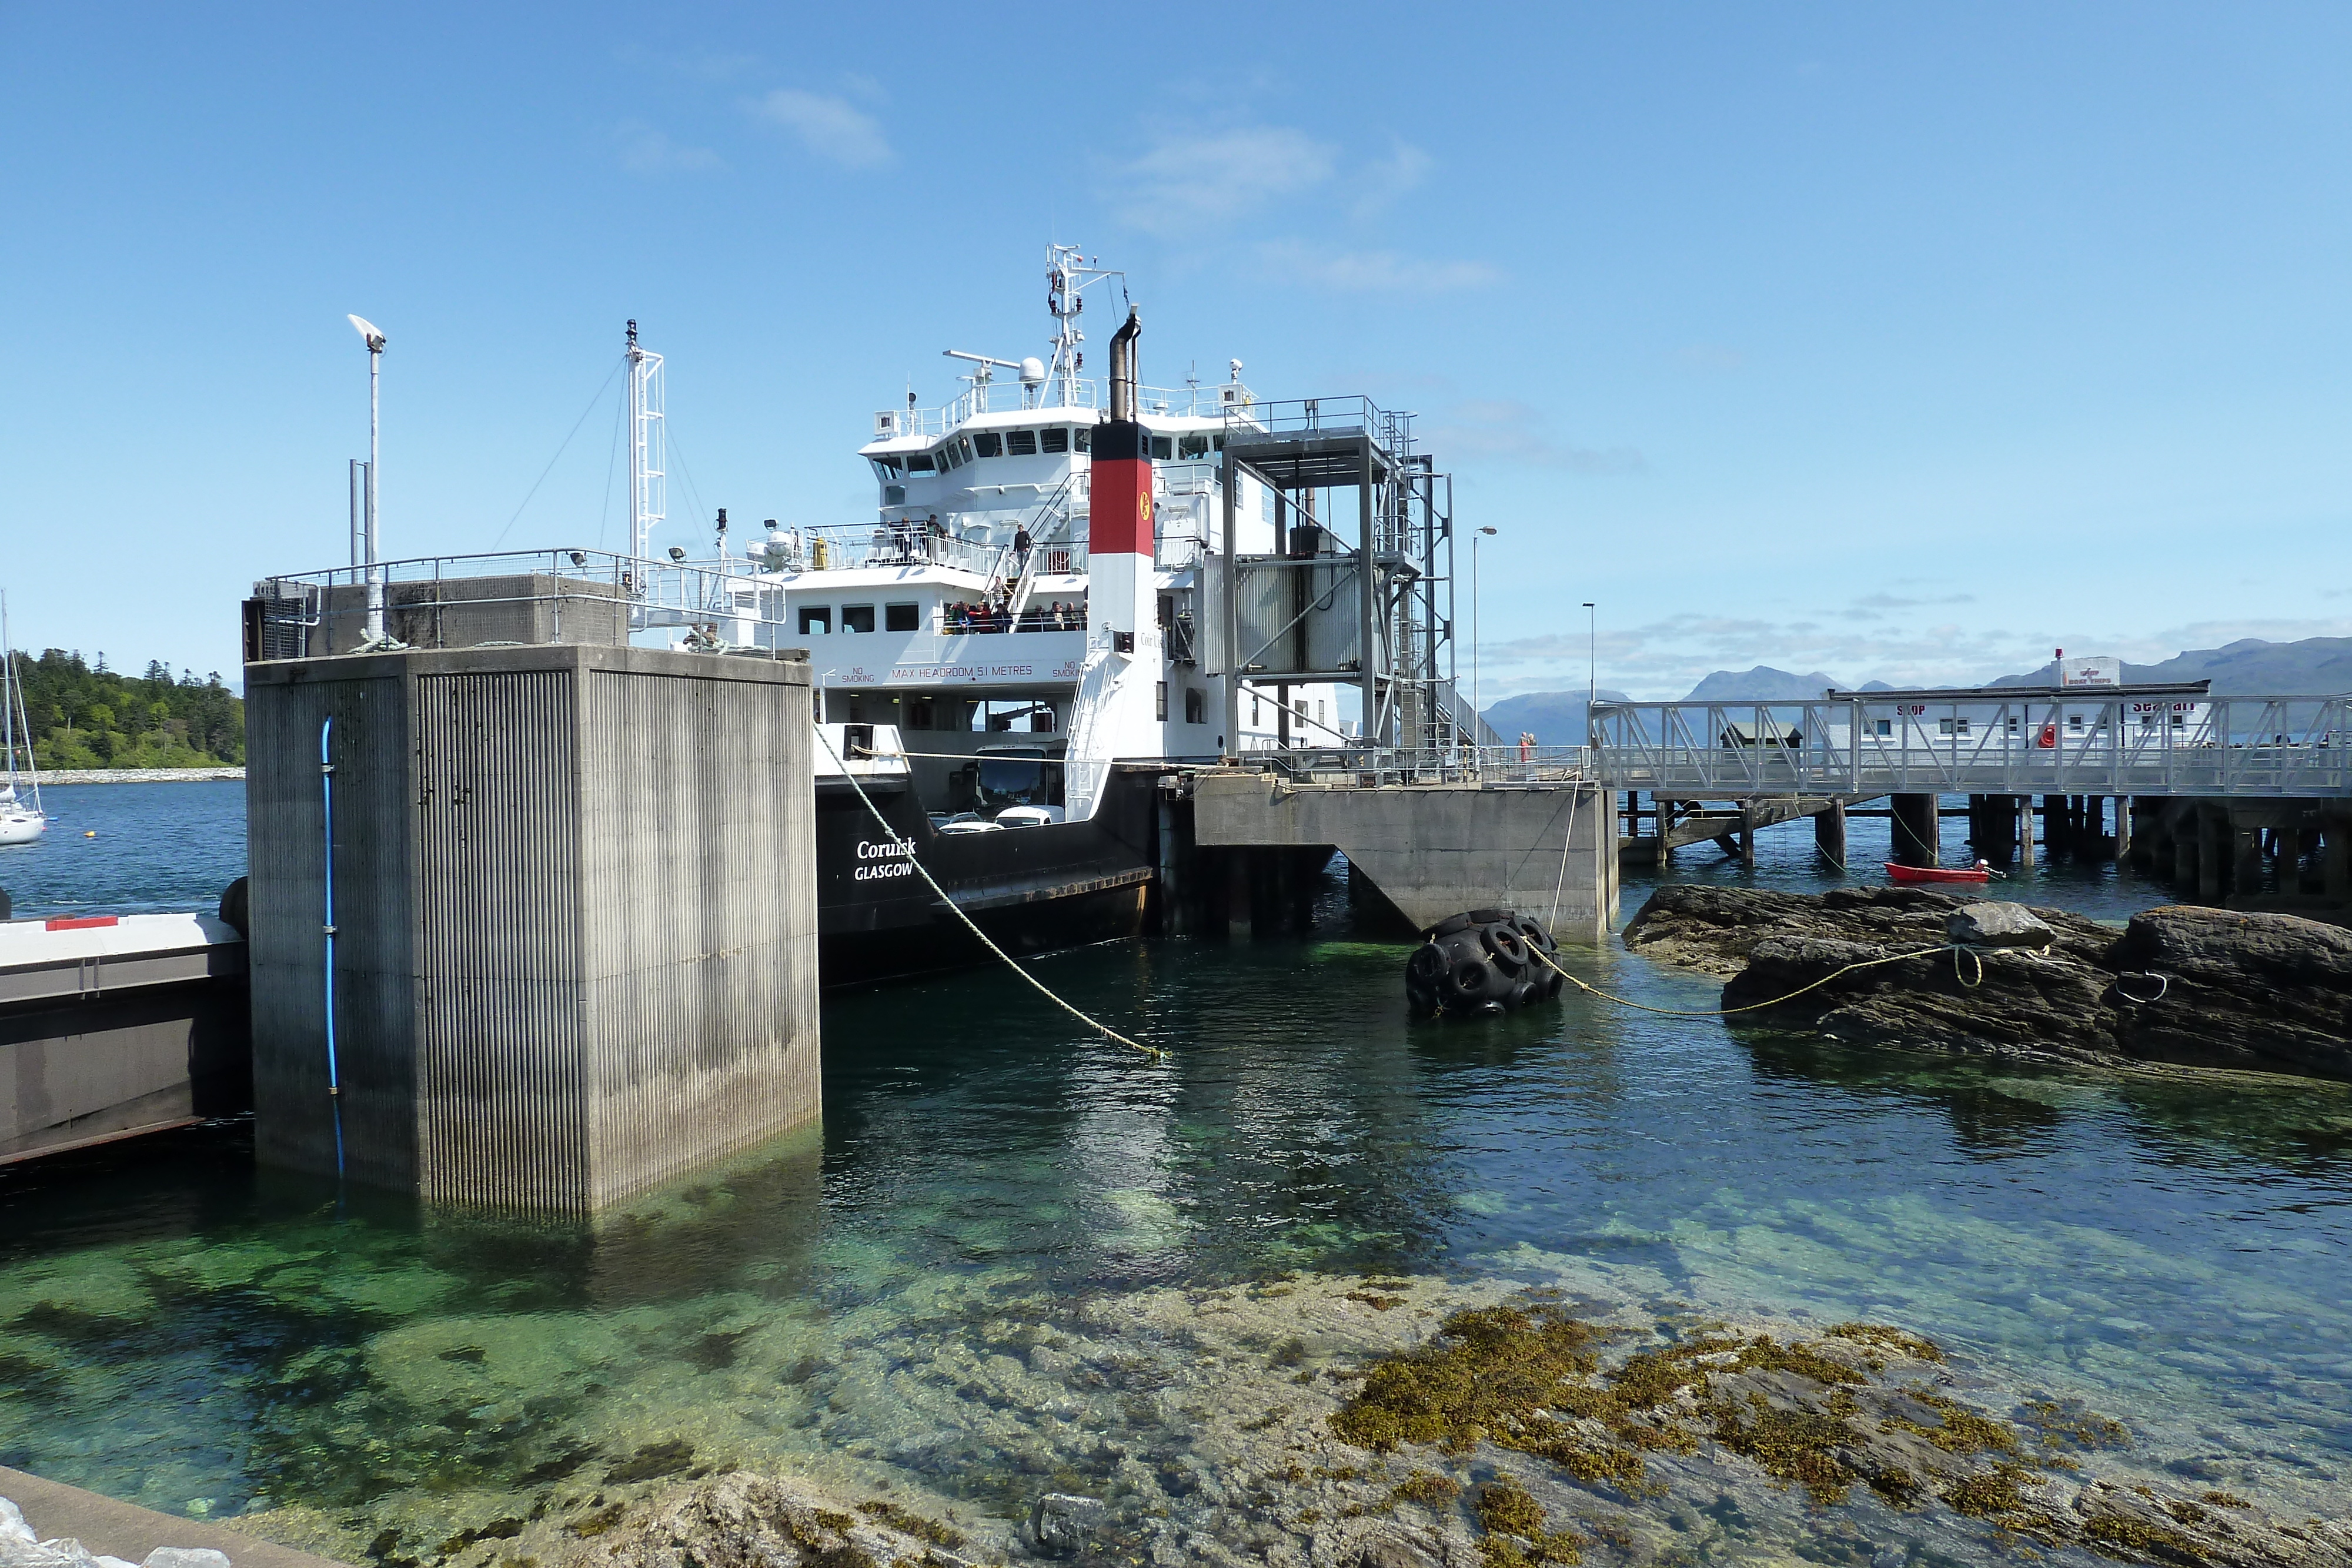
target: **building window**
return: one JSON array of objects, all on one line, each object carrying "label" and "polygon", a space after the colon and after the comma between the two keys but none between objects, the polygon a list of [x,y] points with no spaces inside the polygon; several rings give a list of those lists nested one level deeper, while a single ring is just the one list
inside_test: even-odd
[{"label": "building window", "polygon": [[1327,702],[1319,698],[1316,704],[1316,718],[1318,725],[1328,725]]},{"label": "building window", "polygon": [[1041,450],[1047,454],[1064,454],[1070,450],[1070,430],[1066,427],[1050,427],[1040,432]]},{"label": "building window", "polygon": [[1874,725],[1875,734],[1882,737],[1892,737],[1892,721],[1888,719],[1877,719]]},{"label": "building window", "polygon": [[2068,727],[2071,731],[2080,732],[2085,727],[2083,715],[2069,715]]},{"label": "building window", "polygon": [[1168,691],[1168,683],[1162,680],[1156,685],[1155,716],[1158,720],[1165,722],[1169,714]]},{"label": "building window", "polygon": [[1254,692],[1251,698],[1251,724],[1255,727],[1262,724],[1262,718],[1260,706],[1260,697]]},{"label": "building window", "polygon": [[1200,688],[1187,687],[1185,693],[1185,722],[1197,725],[1205,722],[1205,693]]},{"label": "building window", "polygon": [[841,611],[841,627],[844,633],[871,633],[875,629],[875,606],[869,605],[844,605]]},{"label": "building window", "polygon": [[831,629],[829,607],[803,606],[798,610],[798,623],[799,632],[802,636],[828,634]]},{"label": "building window", "polygon": [[894,632],[913,632],[920,627],[920,606],[916,603],[888,603],[885,608],[885,629]]},{"label": "building window", "polygon": [[990,458],[1002,455],[1002,437],[994,433],[979,433],[972,439],[976,457]]}]

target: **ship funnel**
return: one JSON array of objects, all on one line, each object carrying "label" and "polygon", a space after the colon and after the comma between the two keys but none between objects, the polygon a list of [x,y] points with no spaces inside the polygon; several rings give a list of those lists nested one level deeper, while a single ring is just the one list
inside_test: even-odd
[{"label": "ship funnel", "polygon": [[1140,329],[1139,308],[1131,305],[1128,319],[1114,336],[1111,344],[1110,417],[1114,421],[1132,421],[1136,415],[1138,382],[1137,342]]}]

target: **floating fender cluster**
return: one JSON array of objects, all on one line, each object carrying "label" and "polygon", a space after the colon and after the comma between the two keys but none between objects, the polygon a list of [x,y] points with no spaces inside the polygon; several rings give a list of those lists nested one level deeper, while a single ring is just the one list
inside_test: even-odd
[{"label": "floating fender cluster", "polygon": [[1565,977],[1536,956],[1556,954],[1557,943],[1538,919],[1509,910],[1482,909],[1451,916],[1433,926],[1406,963],[1405,981],[1408,1001],[1419,1015],[1486,1016],[1557,998],[1565,985]]}]

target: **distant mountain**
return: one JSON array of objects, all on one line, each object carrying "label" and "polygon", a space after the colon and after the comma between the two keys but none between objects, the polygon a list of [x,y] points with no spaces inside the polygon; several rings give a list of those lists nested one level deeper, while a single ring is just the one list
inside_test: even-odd
[{"label": "distant mountain", "polygon": [[[2352,638],[2313,638],[2284,643],[2245,638],[2217,649],[2187,651],[2169,660],[2151,664],[2124,664],[2123,677],[2127,684],[2163,684],[2210,678],[2215,695],[2336,695],[2352,691]],[[2057,684],[2055,661],[2036,671],[1998,678],[1990,685],[2047,686]]]},{"label": "distant mountain", "polygon": [[[1580,746],[1586,743],[1588,733],[1585,690],[1534,693],[1501,700],[1484,710],[1485,718],[1508,743],[1523,732],[1533,733],[1540,745]],[[1602,687],[1598,694],[1602,701],[1632,701],[1623,692]]]},{"label": "distant mountain", "polygon": [[1826,690],[1837,685],[1833,678],[1822,673],[1801,675],[1760,664],[1746,672],[1716,671],[1701,680],[1683,700],[1697,702],[1780,701],[1800,701],[1819,699]]}]

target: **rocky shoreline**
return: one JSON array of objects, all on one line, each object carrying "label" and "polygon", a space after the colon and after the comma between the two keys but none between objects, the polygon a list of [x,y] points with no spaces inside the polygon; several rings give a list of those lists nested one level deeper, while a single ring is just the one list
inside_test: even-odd
[{"label": "rocky shoreline", "polygon": [[730,1461],[675,1439],[580,1468],[504,1508],[425,1499],[413,1525],[352,1542],[337,1514],[289,1507],[241,1519],[239,1526],[382,1568],[946,1568],[1029,1560],[1293,1568],[1526,1568],[1542,1563],[1632,1568],[1695,1562],[2010,1563],[2028,1548],[2049,1561],[2352,1566],[2352,1523],[2268,1464],[2219,1458],[2155,1416],[2004,1372],[1892,1324],[1733,1315],[1559,1286],[1373,1276],[1312,1276],[1205,1290],[1158,1289],[1075,1303],[1057,1326],[1008,1322],[951,1375],[956,1397],[1038,1433],[979,1453],[917,1404],[909,1434],[934,1463],[875,1465],[849,1453],[827,1473]]},{"label": "rocky shoreline", "polygon": [[44,786],[112,783],[184,782],[245,780],[247,770],[243,766],[209,768],[63,769],[44,772],[39,779]]},{"label": "rocky shoreline", "polygon": [[1968,1054],[2106,1064],[2146,1061],[2352,1079],[2352,931],[2296,916],[2176,905],[2142,912],[2121,933],[2075,914],[1914,887],[1866,887],[1811,894],[1690,885],[1660,887],[1622,935],[1630,950],[1727,978],[1721,1007],[1745,1009],[1734,1023],[1800,1030],[1846,1042]]}]

